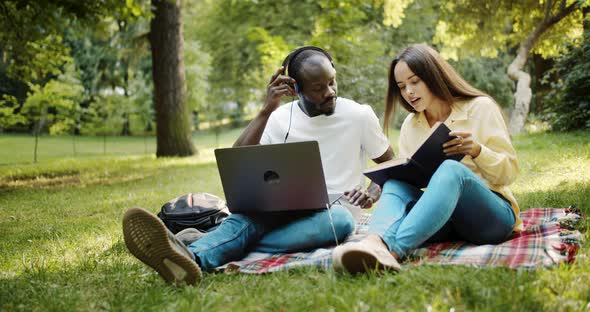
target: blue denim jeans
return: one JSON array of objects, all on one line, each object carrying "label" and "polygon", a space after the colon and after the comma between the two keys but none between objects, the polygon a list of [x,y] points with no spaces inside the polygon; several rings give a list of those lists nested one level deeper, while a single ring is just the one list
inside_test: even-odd
[{"label": "blue denim jeans", "polygon": [[[291,212],[269,213],[253,215],[249,214],[232,214],[223,221],[217,228],[200,239],[187,246],[194,254],[198,263],[203,270],[209,271],[228,262],[241,259],[250,251],[256,251],[274,253],[283,253],[307,250],[335,244],[334,231],[339,242],[343,241],[354,230],[355,222],[350,212],[345,208],[339,205],[333,205],[330,211],[326,210],[307,212]],[[334,229],[332,227],[329,213],[331,213]]]},{"label": "blue denim jeans", "polygon": [[432,177],[425,192],[407,183],[391,179],[385,183],[381,197],[370,221],[368,233],[380,236],[387,246],[401,257],[405,256],[411,250],[426,242],[433,242],[463,240],[477,244],[495,244],[504,241],[511,234],[515,221],[515,216],[510,203],[498,194],[491,191],[483,181],[468,168],[459,162],[452,160],[445,160]]}]

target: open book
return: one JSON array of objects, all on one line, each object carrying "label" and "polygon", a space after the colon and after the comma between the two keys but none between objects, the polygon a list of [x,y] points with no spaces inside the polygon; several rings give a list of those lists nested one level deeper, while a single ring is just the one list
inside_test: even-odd
[{"label": "open book", "polygon": [[394,179],[404,181],[420,188],[426,187],[431,177],[443,161],[447,159],[453,159],[459,161],[464,157],[464,153],[450,156],[445,155],[443,151],[442,145],[455,137],[449,136],[450,129],[443,122],[437,122],[432,128],[427,138],[417,150],[410,158],[393,159],[379,164],[364,171],[364,175],[370,179],[375,183],[381,186],[389,179]]}]

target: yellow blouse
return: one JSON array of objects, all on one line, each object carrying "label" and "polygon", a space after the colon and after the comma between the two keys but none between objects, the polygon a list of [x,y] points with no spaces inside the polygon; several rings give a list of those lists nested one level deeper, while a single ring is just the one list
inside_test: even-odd
[{"label": "yellow blouse", "polygon": [[[445,123],[452,131],[470,132],[475,140],[481,144],[481,152],[477,157],[473,158],[467,154],[461,161],[487,184],[490,189],[502,195],[510,202],[516,216],[514,231],[520,231],[522,227],[522,221],[519,217],[519,206],[514,196],[508,186],[515,180],[519,170],[515,151],[512,145],[507,128],[499,108],[495,102],[489,97],[479,97],[472,99],[454,103],[450,114]],[[415,152],[431,130],[424,113],[412,113],[407,116],[402,125],[400,133],[399,145],[400,157],[409,157]]]}]

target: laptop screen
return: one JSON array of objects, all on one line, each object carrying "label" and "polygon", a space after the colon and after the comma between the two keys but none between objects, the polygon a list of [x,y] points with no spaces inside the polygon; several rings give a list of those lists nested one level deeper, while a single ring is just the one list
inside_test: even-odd
[{"label": "laptop screen", "polygon": [[216,149],[215,154],[219,172],[228,207],[231,212],[250,213],[273,211],[290,211],[323,209],[329,203],[318,143],[314,141],[306,141],[292,143],[261,145]]}]

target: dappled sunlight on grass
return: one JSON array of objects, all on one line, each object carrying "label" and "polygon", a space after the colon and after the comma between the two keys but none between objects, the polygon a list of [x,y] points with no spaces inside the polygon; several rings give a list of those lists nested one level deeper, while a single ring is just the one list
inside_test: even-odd
[{"label": "dappled sunlight on grass", "polygon": [[0,168],[0,190],[4,188],[34,188],[60,186],[82,186],[94,184],[108,184],[119,183],[142,179],[152,175],[158,170],[175,167],[207,164],[215,162],[213,148],[208,149],[202,149],[198,155],[190,157],[170,157],[156,158],[152,156],[115,156],[93,159],[64,159],[35,164],[31,164],[15,167]]},{"label": "dappled sunlight on grass", "polygon": [[539,191],[549,191],[553,190],[557,187],[567,184],[572,184],[589,181],[588,173],[590,172],[590,158],[584,158],[570,155],[557,159],[528,160],[521,161],[521,174],[512,187],[515,192],[521,193]]},{"label": "dappled sunlight on grass", "polygon": [[[205,274],[205,278],[195,287],[170,287],[152,270],[133,257],[126,249],[121,232],[121,216],[127,208],[137,206],[156,212],[169,199],[190,192],[208,192],[221,196],[223,192],[214,160],[214,139],[200,137],[199,155],[185,158],[156,158],[152,155],[130,155],[52,160],[34,164],[0,167],[0,286],[1,310],[238,310],[248,306],[263,310],[290,309],[363,310],[370,306],[377,310],[426,310],[509,310],[515,307],[526,311],[555,310],[584,310],[590,298],[590,262],[588,258],[589,232],[575,263],[544,270],[520,271],[500,268],[480,269],[456,266],[420,266],[408,268],[399,274],[351,276],[327,272],[314,268],[303,268],[259,276],[247,275]],[[563,207],[575,203],[585,214],[590,214],[590,144],[584,134],[540,134],[517,136],[515,142],[522,171],[512,188],[523,210],[533,207]],[[589,228],[585,220],[580,229]]]},{"label": "dappled sunlight on grass", "polygon": [[588,206],[588,199],[580,200],[586,194],[590,195],[590,140],[587,132],[580,131],[566,134],[554,133],[539,133],[528,135],[519,135],[514,138],[514,144],[517,151],[519,163],[521,171],[515,183],[511,187],[523,209],[534,207],[565,207],[574,204],[581,208],[590,209],[590,207],[581,207],[584,205]]}]

